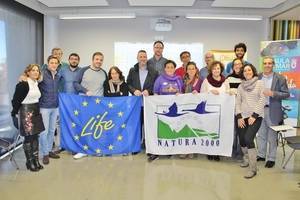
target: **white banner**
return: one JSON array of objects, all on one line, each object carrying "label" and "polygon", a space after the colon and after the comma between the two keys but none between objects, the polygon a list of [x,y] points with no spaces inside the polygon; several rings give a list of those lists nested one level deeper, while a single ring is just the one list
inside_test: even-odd
[{"label": "white banner", "polygon": [[234,96],[224,95],[203,94],[182,94],[177,96],[173,95],[169,95],[151,96],[144,98],[144,118],[146,149],[146,153],[161,155],[196,153],[214,155],[231,156],[232,150],[234,127],[234,112],[235,100]]}]

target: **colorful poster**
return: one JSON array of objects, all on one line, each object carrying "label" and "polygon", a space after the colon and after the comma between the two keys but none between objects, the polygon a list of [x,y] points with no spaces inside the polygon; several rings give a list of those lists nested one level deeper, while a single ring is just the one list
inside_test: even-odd
[{"label": "colorful poster", "polygon": [[146,147],[146,152],[152,154],[163,155],[180,154],[197,153],[213,155],[231,156],[233,139],[234,117],[234,108],[235,102],[233,96],[225,95],[219,95],[217,99],[215,95],[209,94],[183,94],[179,95],[151,96],[144,98],[144,108]]},{"label": "colorful poster", "polygon": [[283,101],[283,106],[282,108],[284,112],[285,123],[294,126],[299,126],[300,124],[299,112],[300,82],[300,40],[282,40],[280,41],[265,41],[261,42],[261,51],[260,66],[259,70],[262,71],[263,64],[262,63],[262,58],[265,56],[270,56],[274,58],[275,64],[274,71],[279,73],[286,77],[288,85],[290,92],[290,98]]}]

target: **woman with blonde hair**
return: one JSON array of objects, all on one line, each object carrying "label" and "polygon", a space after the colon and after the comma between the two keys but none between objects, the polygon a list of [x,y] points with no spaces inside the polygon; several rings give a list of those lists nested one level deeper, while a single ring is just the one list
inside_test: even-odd
[{"label": "woman with blonde hair", "polygon": [[21,135],[24,136],[23,148],[25,153],[26,159],[26,167],[31,171],[38,171],[44,167],[39,163],[38,155],[39,147],[39,142],[38,137],[40,133],[44,130],[44,126],[41,114],[40,115],[39,99],[41,95],[38,85],[38,82],[41,78],[41,73],[39,65],[35,64],[30,64],[25,68],[24,74],[27,78],[27,81],[19,82],[16,86],[15,92],[12,101],[12,105],[13,109],[11,114],[15,127],[19,129]]}]

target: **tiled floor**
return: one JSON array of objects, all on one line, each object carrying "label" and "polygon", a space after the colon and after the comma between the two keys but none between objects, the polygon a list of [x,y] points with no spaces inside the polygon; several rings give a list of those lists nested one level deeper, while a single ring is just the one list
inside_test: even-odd
[{"label": "tiled floor", "polygon": [[[284,171],[281,167],[282,155],[281,149],[278,149],[278,157],[275,168],[271,169],[264,168],[264,164],[260,162],[258,175],[251,180],[247,180],[242,177],[246,170],[239,167],[237,162],[223,158],[220,162],[208,161],[205,156],[201,155],[194,159],[184,160],[174,157],[170,159],[161,159],[157,160],[152,163],[147,162],[145,154],[140,154],[133,156],[95,157],[89,157],[78,160],[73,160],[72,156],[65,152],[61,154],[62,159],[56,160],[50,160],[50,164],[41,171],[36,173],[29,172],[25,168],[25,161],[22,149],[19,149],[16,155],[17,162],[22,167],[18,172],[8,159],[0,161],[0,200],[19,200],[23,199],[30,200],[61,200],[88,200],[99,199],[108,200],[112,199],[121,200],[169,200],[181,200],[194,199],[217,200],[300,200],[300,188],[297,183],[300,182],[300,152],[296,152]],[[291,153],[291,149],[287,148],[287,154]]]}]

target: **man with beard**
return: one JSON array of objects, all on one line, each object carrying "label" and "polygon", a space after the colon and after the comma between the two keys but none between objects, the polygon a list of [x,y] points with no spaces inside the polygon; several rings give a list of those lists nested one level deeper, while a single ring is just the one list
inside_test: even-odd
[{"label": "man with beard", "polygon": [[[66,67],[62,67],[58,70],[59,76],[60,74],[59,91],[62,92],[71,94],[75,94],[77,93],[73,85],[73,81],[74,82],[76,77],[78,76],[80,69],[78,66],[80,59],[79,55],[76,53],[71,53],[69,56],[69,65]],[[60,147],[60,137],[61,131],[60,133],[59,117],[56,126],[56,132],[54,151],[57,153],[59,153],[64,150],[64,149]]]},{"label": "man with beard", "polygon": [[[92,64],[89,66],[79,69],[79,73],[74,82],[74,87],[77,92],[77,93],[88,96],[103,96],[104,94],[104,89],[103,85],[104,83],[107,79],[107,75],[106,71],[102,68],[104,57],[103,53],[99,52],[95,52],[92,57]],[[78,152],[73,158],[75,159],[79,159],[87,156],[86,154]]]},{"label": "man with beard", "polygon": [[163,54],[164,45],[162,41],[155,41],[153,45],[153,50],[154,54],[152,58],[148,60],[147,66],[148,65],[152,67],[157,70],[159,74],[162,74],[164,71],[164,64],[166,63],[167,59],[163,57],[162,52]]},{"label": "man with beard", "polygon": [[62,92],[73,94],[75,94],[77,93],[74,87],[73,83],[78,75],[80,70],[80,68],[78,67],[80,59],[79,55],[76,53],[71,53],[68,60],[69,62],[69,66],[66,68],[62,68],[60,71],[62,79],[63,83],[62,81],[63,88]]},{"label": "man with beard", "polygon": [[[244,56],[247,51],[247,48],[245,44],[243,43],[239,43],[235,45],[234,50],[236,57],[236,58],[240,58],[243,62],[244,66],[246,64],[251,64],[245,60],[243,60]],[[225,73],[224,73],[226,76],[232,73],[233,66],[233,62],[231,62],[227,64],[225,71]]]}]

